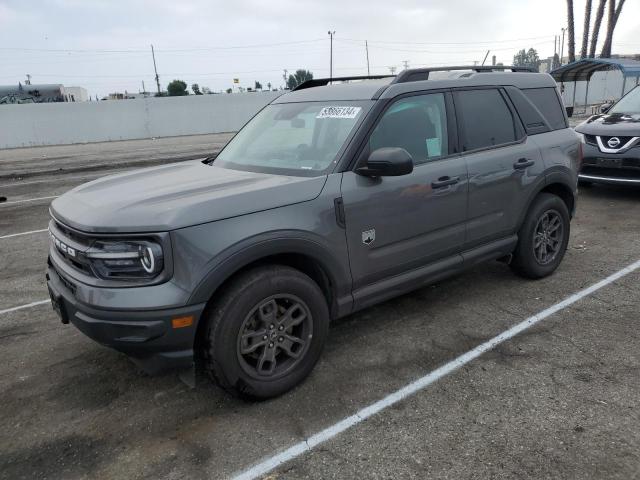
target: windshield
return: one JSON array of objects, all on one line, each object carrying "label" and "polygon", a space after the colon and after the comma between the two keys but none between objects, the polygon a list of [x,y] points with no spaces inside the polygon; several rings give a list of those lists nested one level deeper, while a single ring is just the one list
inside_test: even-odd
[{"label": "windshield", "polygon": [[256,115],[228,144],[215,160],[216,165],[230,168],[269,173],[277,173],[310,176],[318,175],[333,167],[338,154],[370,106],[371,101],[340,101],[338,102],[314,102],[275,104],[269,105]]},{"label": "windshield", "polygon": [[640,113],[640,88],[636,87],[628,93],[615,104],[607,113],[628,114],[636,114]]}]

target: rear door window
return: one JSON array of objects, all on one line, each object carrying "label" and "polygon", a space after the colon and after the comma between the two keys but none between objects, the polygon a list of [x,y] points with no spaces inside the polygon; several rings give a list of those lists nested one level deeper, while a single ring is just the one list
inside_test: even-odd
[{"label": "rear door window", "polygon": [[467,151],[492,147],[515,142],[519,138],[513,114],[498,89],[476,89],[478,90],[458,91],[455,96],[456,111],[458,114],[463,136],[463,150]]},{"label": "rear door window", "polygon": [[567,127],[562,105],[561,105],[557,94],[555,88],[551,87],[545,88],[522,89],[522,91],[527,98],[532,102],[545,117],[552,129],[555,130],[562,129]]}]

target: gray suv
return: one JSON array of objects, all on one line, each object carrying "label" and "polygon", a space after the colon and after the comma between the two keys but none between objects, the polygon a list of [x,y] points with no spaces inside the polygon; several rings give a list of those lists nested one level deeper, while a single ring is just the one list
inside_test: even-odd
[{"label": "gray suv", "polygon": [[244,126],[216,158],[178,163],[109,176],[75,188],[52,202],[47,280],[52,302],[63,323],[70,323],[95,340],[127,354],[148,371],[199,365],[223,388],[244,398],[268,398],[289,390],[308,375],[322,352],[330,321],[458,273],[481,262],[502,259],[517,273],[529,278],[547,277],[559,266],[568,243],[582,149],[580,139],[569,127],[553,78],[514,67],[458,67],[445,69],[412,69],[390,78],[312,80],[273,101]]}]

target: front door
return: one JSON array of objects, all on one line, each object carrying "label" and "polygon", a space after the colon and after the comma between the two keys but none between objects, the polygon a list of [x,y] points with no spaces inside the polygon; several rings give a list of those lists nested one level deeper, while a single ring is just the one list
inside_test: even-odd
[{"label": "front door", "polygon": [[414,160],[414,171],[405,176],[372,178],[349,172],[344,173],[341,187],[345,213],[347,241],[354,287],[354,296],[358,303],[358,291],[375,292],[375,285],[384,280],[407,273],[446,257],[451,257],[458,264],[457,254],[464,244],[467,201],[467,172],[465,160],[450,149],[450,125],[447,118],[447,93],[431,93],[404,97],[392,103],[382,116],[369,138],[364,154],[383,147],[401,147],[408,151]]}]

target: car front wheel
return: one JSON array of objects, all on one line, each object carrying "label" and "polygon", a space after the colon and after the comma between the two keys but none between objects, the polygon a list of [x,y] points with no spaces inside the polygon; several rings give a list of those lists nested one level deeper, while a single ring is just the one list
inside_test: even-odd
[{"label": "car front wheel", "polygon": [[254,269],[240,275],[225,289],[208,313],[204,358],[206,370],[219,385],[236,396],[253,399],[270,398],[284,393],[302,381],[312,370],[320,355],[328,332],[329,316],[327,303],[321,290],[313,280],[300,271],[284,266],[266,266]]}]

